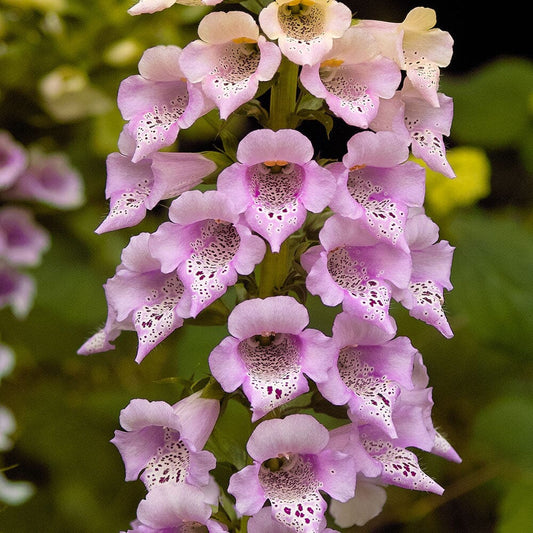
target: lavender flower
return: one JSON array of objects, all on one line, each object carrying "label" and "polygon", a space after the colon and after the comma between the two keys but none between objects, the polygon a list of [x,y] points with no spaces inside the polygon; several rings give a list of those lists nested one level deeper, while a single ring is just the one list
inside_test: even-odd
[{"label": "lavender flower", "polygon": [[25,318],[31,308],[36,291],[36,287],[34,278],[11,267],[0,263],[0,309],[5,307],[10,306],[15,316],[20,319]]},{"label": "lavender flower", "polygon": [[453,113],[453,102],[451,98],[441,93],[437,95],[439,103],[439,107],[433,107],[417,93],[407,81],[402,88],[392,99],[382,101],[377,116],[369,126],[375,131],[387,130],[395,132],[406,137],[409,141],[413,155],[422,160],[433,170],[451,178],[456,177],[446,157],[446,149],[443,136],[449,136]]},{"label": "lavender flower", "polygon": [[408,287],[394,292],[394,298],[401,302],[410,311],[410,315],[433,326],[447,338],[453,337],[453,333],[442,307],[444,302],[443,294],[444,289],[451,290],[450,274],[454,248],[446,241],[437,242],[440,228],[421,210],[413,209],[410,214],[406,227],[407,241],[411,251],[413,268]]},{"label": "lavender flower", "polygon": [[12,200],[27,200],[45,203],[55,208],[68,209],[79,207],[84,200],[84,188],[82,179],[77,170],[73,168],[66,156],[62,153],[45,153],[37,148],[29,148],[28,153],[28,164],[24,170],[18,177],[15,183],[7,190],[2,192],[5,199]]},{"label": "lavender flower", "polygon": [[322,57],[321,62],[303,66],[300,77],[302,84],[314,95],[319,98],[324,98],[330,110],[348,124],[362,128],[368,128],[369,123],[374,119],[378,111],[381,97],[387,99],[393,97],[401,81],[400,69],[393,61],[380,55],[378,47],[370,31],[360,26],[352,26],[339,38],[334,40],[332,49]]},{"label": "lavender flower", "polygon": [[201,392],[197,392],[172,406],[162,401],[151,402],[143,399],[134,399],[121,411],[120,422],[125,431],[117,430],[111,442],[118,448],[123,459],[126,471],[126,481],[132,481],[140,477],[148,490],[164,485],[190,485],[202,489],[202,500],[210,505],[216,503],[219,490],[208,472],[215,467],[216,459],[210,452],[202,450],[211,432],[219,413],[219,404],[217,400],[205,399],[201,397]]},{"label": "lavender flower", "polygon": [[342,159],[342,163],[333,163],[327,166],[337,178],[337,189],[329,205],[334,212],[349,218],[362,218],[369,230],[380,239],[408,251],[408,247],[405,237],[405,227],[410,207],[419,207],[423,205],[425,186],[425,173],[423,167],[407,160],[409,152],[405,138],[390,132],[379,132],[363,131],[350,138],[347,144],[347,152]]},{"label": "lavender flower", "polygon": [[325,398],[337,405],[348,404],[350,417],[360,425],[369,424],[374,425],[392,438],[398,437],[393,421],[393,414],[397,400],[403,391],[413,389],[412,375],[415,351],[407,337],[398,337],[393,339],[391,334],[364,321],[345,313],[340,313],[336,318],[333,327],[332,343],[335,347],[336,361],[328,373],[328,379],[318,384],[319,389]]},{"label": "lavender flower", "polygon": [[210,304],[225,293],[228,287],[236,283],[238,274],[250,274],[265,254],[265,243],[258,237],[252,234],[249,228],[242,223],[229,197],[218,191],[188,191],[172,202],[169,212],[170,222],[163,223],[150,238],[149,246],[152,256],[160,261],[162,272],[167,274],[175,272],[184,285],[186,295],[191,298],[188,316],[195,317]]},{"label": "lavender flower", "polygon": [[0,209],[0,257],[7,263],[13,266],[35,267],[41,262],[42,255],[48,248],[50,244],[50,236],[35,220],[33,214],[29,209],[8,205]]},{"label": "lavender flower", "polygon": [[246,221],[250,228],[268,241],[273,252],[278,252],[285,239],[303,225],[308,211],[319,213],[327,206],[335,190],[335,179],[328,170],[320,166],[313,159],[313,146],[307,137],[295,130],[284,129],[276,131],[261,129],[247,134],[239,144],[237,152],[237,162],[220,173],[217,184],[218,190],[231,197],[237,212],[244,213]]},{"label": "lavender flower", "polygon": [[[296,529],[285,525],[273,517],[271,506],[265,506],[260,511],[250,518],[247,525],[250,532],[259,533],[293,533]],[[334,533],[334,530],[325,527],[324,533]]]},{"label": "lavender flower", "polygon": [[164,484],[153,488],[139,504],[137,511],[137,520],[132,523],[132,528],[125,533],[190,533],[200,532],[215,533],[222,533],[228,529],[217,521],[210,519],[212,509],[203,499],[202,491],[193,486],[188,486]]},{"label": "lavender flower", "polygon": [[170,46],[156,46],[145,51],[139,63],[139,75],[134,75],[123,80],[119,88],[117,103],[124,119],[128,122],[126,128],[128,133],[137,141],[132,161],[137,162],[164,147],[170,146],[176,139],[179,131],[192,125],[195,120],[214,107],[206,102],[200,88],[186,80],[179,66],[180,47]]},{"label": "lavender flower", "polygon": [[326,380],[328,367],[333,364],[333,356],[326,336],[318,330],[305,329],[309,321],[308,313],[305,307],[289,296],[278,296],[265,299],[256,299],[244,301],[236,306],[228,318],[228,329],[231,335],[227,337],[210,353],[209,364],[213,375],[227,392],[231,392],[241,385],[251,404],[252,410],[252,421],[257,420],[273,409],[308,391],[309,387],[304,373],[316,381]]},{"label": "lavender flower", "polygon": [[311,294],[319,295],[324,305],[335,306],[342,303],[343,309],[347,312],[365,320],[393,334],[396,329],[395,320],[388,314],[393,288],[406,288],[411,275],[411,259],[409,254],[399,248],[381,242],[367,227],[361,219],[355,220],[335,215],[326,221],[319,235],[320,245],[312,247],[301,256],[301,263],[307,272],[306,285]]},{"label": "lavender flower", "polygon": [[184,318],[188,316],[188,300],[184,293],[183,283],[175,273],[161,273],[159,262],[150,255],[148,247],[150,236],[147,232],[133,237],[122,253],[122,261],[113,277],[108,280],[104,287],[108,304],[108,318],[104,328],[91,337],[77,352],[86,355],[108,350],[114,347],[109,343],[116,339],[122,330],[136,330],[139,342],[136,360],[139,364],[151,350],[177,328],[182,326]]},{"label": "lavender flower", "polygon": [[215,103],[219,110],[221,118],[225,119],[240,106],[254,97],[260,81],[271,80],[278,68],[281,60],[281,53],[275,44],[266,40],[264,36],[259,35],[259,28],[251,15],[237,10],[228,13],[218,12],[210,13],[202,19],[198,27],[199,40],[192,41],[184,48],[180,57],[180,67],[192,83],[201,82],[204,94]]},{"label": "lavender flower", "polygon": [[107,171],[106,196],[110,201],[109,214],[95,231],[101,233],[134,226],[144,219],[147,211],[152,209],[162,200],[172,198],[200,184],[203,178],[216,170],[216,164],[199,153],[190,153],[156,152],[136,163],[131,160],[135,149],[134,145],[135,141],[124,131],[119,142],[119,148],[123,151],[110,154],[106,160]]},{"label": "lavender flower", "polygon": [[262,29],[269,38],[277,41],[282,53],[292,62],[301,65],[312,65],[321,61],[325,54],[331,49],[334,39],[342,36],[351,23],[351,12],[345,4],[333,0],[329,1],[323,0],[276,0],[265,7],[259,14],[259,22]]},{"label": "lavender flower", "polygon": [[297,414],[281,419],[267,420],[259,424],[252,434],[247,445],[247,449],[254,462],[231,477],[228,490],[236,499],[236,509],[239,514],[252,516],[259,512],[266,500],[270,501],[273,516],[280,522],[295,531],[306,533],[324,531],[326,524],[324,516],[327,504],[319,492],[324,491],[342,502],[353,497],[357,467],[352,457],[328,446],[329,431],[310,415]]},{"label": "lavender flower", "polygon": [[15,140],[9,132],[5,131],[0,131],[0,191],[6,189],[13,185],[27,165],[27,154],[23,146]]}]

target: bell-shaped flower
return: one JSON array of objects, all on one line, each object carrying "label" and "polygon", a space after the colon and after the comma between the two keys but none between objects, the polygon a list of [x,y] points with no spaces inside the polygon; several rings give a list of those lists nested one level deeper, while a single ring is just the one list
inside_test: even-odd
[{"label": "bell-shaped flower", "polygon": [[104,286],[108,307],[107,324],[81,347],[78,353],[86,355],[112,349],[110,342],[117,338],[122,330],[135,330],[138,337],[138,349],[135,361],[140,363],[148,353],[171,333],[182,325],[189,306],[183,284],[176,273],[161,273],[159,261],[150,256],[148,246],[150,235],[146,232],[131,238],[130,242],[122,253],[122,261],[113,277],[108,280]]},{"label": "bell-shaped flower", "polygon": [[70,162],[63,153],[45,153],[37,148],[33,148],[28,151],[28,165],[15,182],[12,187],[3,192],[3,196],[8,199],[36,201],[61,209],[69,209],[78,207],[84,202],[84,184],[79,172],[73,168]]},{"label": "bell-shaped flower", "polygon": [[34,278],[7,265],[0,261],[0,309],[9,306],[16,317],[22,319],[26,317],[32,305],[36,290],[36,286]]},{"label": "bell-shaped flower", "polygon": [[131,160],[134,148],[131,144],[132,139],[124,132],[119,141],[120,152],[109,154],[106,161],[107,172],[106,197],[110,202],[109,214],[96,230],[96,234],[134,226],[143,220],[147,211],[152,209],[162,200],[175,197],[200,184],[203,178],[216,170],[216,164],[199,153],[173,152],[156,152],[136,163]]},{"label": "bell-shaped flower", "polygon": [[285,239],[300,228],[306,219],[307,211],[319,213],[327,206],[335,191],[335,178],[328,170],[320,166],[313,159],[314,152],[311,141],[297,130],[285,129],[274,131],[267,129],[259,129],[249,133],[240,142],[237,151],[237,162],[223,170],[219,176],[217,184],[218,190],[230,196],[238,212],[243,213],[249,227],[267,240],[273,252],[278,252]]},{"label": "bell-shaped flower", "polygon": [[259,32],[259,28],[251,15],[240,11],[211,12],[200,21],[198,28],[199,39],[190,43],[184,48],[180,57],[180,66],[186,77],[193,83],[201,82],[204,94],[210,98],[219,109],[221,118],[225,119],[240,106],[254,98],[260,81],[269,81],[277,71],[281,60],[281,53],[276,44],[268,41]]},{"label": "bell-shaped flower", "polygon": [[36,266],[40,263],[42,255],[48,248],[50,244],[50,235],[36,222],[32,212],[24,208],[7,205],[7,206],[0,208],[0,261],[4,261],[13,266]]},{"label": "bell-shaped flower", "polygon": [[132,481],[140,477],[148,490],[167,484],[192,486],[202,489],[202,500],[210,504],[215,504],[218,498],[218,487],[208,472],[216,466],[216,459],[212,453],[203,449],[218,417],[220,408],[218,400],[201,398],[201,390],[171,406],[163,401],[150,401],[143,399],[134,399],[120,412],[120,424],[124,430],[116,430],[112,442],[120,452],[125,466],[126,481]]},{"label": "bell-shaped flower", "polygon": [[408,287],[398,291],[394,296],[406,308],[410,310],[410,315],[433,326],[449,339],[453,334],[442,307],[444,300],[443,293],[445,289],[450,291],[453,287],[450,281],[450,275],[454,249],[447,241],[442,240],[437,242],[439,234],[439,228],[421,209],[411,211],[406,228],[407,238],[411,253],[413,268],[410,281]]},{"label": "bell-shaped flower", "polygon": [[161,272],[168,274],[175,272],[183,283],[190,303],[189,316],[193,317],[225,293],[228,287],[237,283],[238,274],[246,275],[251,273],[264,256],[266,249],[265,243],[260,237],[253,235],[248,227],[242,223],[229,197],[219,191],[188,191],[172,202],[169,211],[170,222],[163,223],[151,237],[149,246],[152,256],[161,262]]},{"label": "bell-shaped flower", "polygon": [[413,161],[406,161],[410,154],[406,138],[390,132],[378,132],[364,131],[354,135],[347,143],[347,151],[341,162],[331,164],[327,166],[337,178],[337,188],[334,196],[329,205],[334,212],[349,218],[361,218],[370,230],[380,239],[408,251],[405,235],[405,227],[410,207],[423,206],[425,189],[425,169]]},{"label": "bell-shaped flower", "polygon": [[328,508],[331,515],[334,518],[335,524],[343,528],[348,528],[355,525],[362,526],[372,519],[380,514],[386,501],[387,497],[386,490],[373,479],[358,475],[355,493],[355,496],[346,502],[342,502],[332,499]]},{"label": "bell-shaped flower", "polygon": [[247,451],[253,460],[253,464],[246,466],[230,478],[228,492],[236,498],[236,510],[239,515],[253,516],[260,511],[267,499],[270,503],[273,517],[282,524],[297,532],[310,533],[323,531],[326,526],[325,512],[327,505],[319,491],[323,491],[339,501],[346,501],[354,495],[357,467],[354,458],[329,446],[329,431],[313,417],[305,414],[294,414],[282,419],[272,419],[261,422],[254,430],[247,444]]},{"label": "bell-shaped flower", "polygon": [[301,264],[307,272],[306,285],[311,294],[318,295],[326,306],[334,306],[342,304],[344,311],[357,316],[391,333],[395,333],[396,325],[394,320],[389,314],[389,308],[393,287],[406,288],[411,275],[411,259],[409,254],[399,248],[382,242],[367,227],[360,219],[353,220],[339,215],[334,215],[326,221],[319,235],[320,244],[309,248],[301,257]]},{"label": "bell-shaped flower", "polygon": [[27,163],[27,156],[25,148],[13,138],[9,132],[5,131],[0,131],[0,190],[6,189],[15,183],[19,176],[25,168]]},{"label": "bell-shaped flower", "polygon": [[439,485],[423,471],[419,465],[417,456],[406,447],[412,445],[408,439],[404,441],[400,438],[393,439],[372,425],[363,426],[358,428],[352,423],[337,428],[331,431],[331,439],[336,442],[337,447],[345,453],[354,453],[361,457],[360,446],[364,449],[367,457],[372,464],[372,468],[367,468],[368,473],[363,473],[375,483],[381,485],[393,485],[412,490],[424,491],[442,494],[443,488]]},{"label": "bell-shaped flower", "polygon": [[222,2],[224,0],[139,0],[135,5],[128,9],[128,13],[131,15],[149,14],[161,11],[177,4],[189,6],[213,6]]},{"label": "bell-shaped flower", "polygon": [[341,37],[350,26],[352,21],[352,15],[350,9],[344,4],[335,0],[277,0],[267,5],[259,14],[259,23],[265,34],[272,40],[277,40],[281,52],[291,61],[299,65],[312,65],[320,62],[326,53],[331,49],[334,39]]},{"label": "bell-shaped flower", "polygon": [[[443,457],[451,461],[460,462],[460,458],[450,445],[434,428],[432,417],[433,400],[431,388],[427,387],[428,382],[427,371],[423,363],[420,353],[415,352],[412,376],[413,387],[411,390],[402,390],[397,400],[393,414],[393,423],[397,433],[396,437],[392,438],[375,425],[371,424],[359,425],[355,419],[353,426],[345,426],[333,431],[341,433],[355,431],[361,444],[381,471],[379,475],[362,472],[368,477],[372,477],[380,484],[390,484],[414,490],[421,490],[441,494],[444,490],[420,468],[416,455],[408,449],[414,447]],[[336,443],[339,448],[348,453],[351,446],[360,457],[360,449],[349,442],[343,447]],[[352,427],[358,425],[357,431]]]},{"label": "bell-shaped flower", "polygon": [[351,419],[360,425],[369,424],[375,425],[392,438],[398,437],[393,421],[393,413],[397,399],[403,391],[413,389],[412,374],[416,350],[407,337],[399,337],[392,339],[393,335],[367,322],[346,313],[340,313],[335,319],[333,326],[333,335],[331,340],[336,354],[336,362],[329,370],[328,379],[317,385],[323,396],[335,405],[348,405]]},{"label": "bell-shaped flower", "polygon": [[139,504],[137,510],[137,519],[131,524],[132,528],[125,533],[193,533],[197,532],[220,533],[227,531],[226,527],[211,518],[212,511],[210,506],[204,501],[202,491],[196,487],[171,484],[165,484],[153,487]]},{"label": "bell-shaped flower", "polygon": [[389,99],[393,97],[401,81],[401,73],[397,63],[380,55],[376,42],[369,30],[358,26],[352,26],[339,38],[334,40],[332,48],[322,59],[320,63],[303,66],[300,76],[301,82],[308,91],[318,98],[324,98],[331,112],[342,119],[348,124],[366,129],[377,114],[381,98]]},{"label": "bell-shaped flower", "polygon": [[175,142],[180,129],[188,128],[201,116],[214,107],[206,101],[198,84],[193,84],[186,79],[179,65],[179,60],[182,50],[176,46],[164,46],[160,45],[145,51],[138,65],[140,75],[132,75],[121,82],[118,93],[117,103],[123,118],[127,121],[126,130],[136,141],[132,161],[137,162],[162,148],[167,147]]},{"label": "bell-shaped flower", "polygon": [[406,137],[410,143],[412,152],[415,157],[421,159],[433,170],[453,179],[455,175],[446,157],[446,148],[443,136],[449,136],[453,115],[453,100],[442,93],[438,93],[439,107],[433,107],[415,93],[407,79],[402,88],[392,99],[382,101],[377,115],[370,125],[371,129],[375,131],[392,131]]},{"label": "bell-shaped flower", "polygon": [[309,390],[305,374],[316,382],[326,380],[328,368],[333,364],[333,354],[326,336],[318,330],[306,329],[309,321],[309,316],[306,308],[290,296],[276,296],[263,299],[253,299],[244,301],[236,306],[228,318],[228,329],[231,335],[227,337],[211,352],[209,363],[212,374],[226,392],[232,392],[241,386],[252,407],[252,421],[259,419],[267,413]]},{"label": "bell-shaped flower", "polygon": [[416,7],[409,12],[402,23],[392,23],[380,21],[366,20],[359,21],[361,26],[370,30],[378,42],[382,54],[396,61],[401,68],[405,70],[407,78],[416,89],[420,96],[431,106],[438,107],[440,103],[437,94],[439,86],[440,68],[445,67],[450,63],[453,52],[453,40],[450,34],[434,27],[436,23],[436,13],[432,8]]}]

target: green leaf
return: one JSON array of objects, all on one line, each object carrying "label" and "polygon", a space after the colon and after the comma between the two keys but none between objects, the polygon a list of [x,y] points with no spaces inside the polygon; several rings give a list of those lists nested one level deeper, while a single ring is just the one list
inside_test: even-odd
[{"label": "green leaf", "polygon": [[519,58],[505,58],[492,62],[475,72],[459,77],[448,75],[442,78],[440,90],[454,99],[454,118],[452,134],[456,141],[463,144],[471,144],[489,148],[498,148],[509,147],[520,143],[521,138],[530,128],[529,100],[533,85],[533,62]]},{"label": "green leaf", "polygon": [[532,446],[533,440],[533,396],[528,397],[516,396],[499,398],[480,412],[474,424],[472,441],[474,449],[491,461],[501,461],[505,463],[515,464],[519,468],[533,468],[533,450]]},{"label": "green leaf", "polygon": [[530,356],[530,348],[533,344],[533,326],[530,319],[533,314],[533,287],[531,283],[531,266],[533,262],[533,239],[530,231],[513,215],[490,215],[480,211],[455,217],[450,227],[452,235],[449,239],[455,248],[451,279],[455,289],[445,295],[447,312],[453,327],[470,328],[474,336],[493,347],[528,360]]},{"label": "green leaf", "polygon": [[533,493],[533,479],[530,478],[511,484],[507,493],[501,502],[499,519],[496,531],[498,533],[514,533],[531,531],[533,524],[533,507],[531,497]]},{"label": "green leaf", "polygon": [[234,400],[225,402],[225,406],[206,445],[206,449],[210,451],[217,457],[217,461],[230,463],[238,469],[242,469],[247,463],[246,444],[251,433],[252,427],[250,410],[239,402]]}]

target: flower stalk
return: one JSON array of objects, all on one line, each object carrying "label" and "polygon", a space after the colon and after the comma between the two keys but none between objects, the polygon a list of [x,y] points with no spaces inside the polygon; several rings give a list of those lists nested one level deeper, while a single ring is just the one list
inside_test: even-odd
[{"label": "flower stalk", "polygon": [[269,126],[272,130],[276,131],[280,129],[290,128],[294,127],[297,96],[299,66],[290,61],[285,57],[283,57],[278,72],[278,74],[271,88]]},{"label": "flower stalk", "polygon": [[[251,14],[238,10],[209,12],[198,25],[198,38],[185,47],[161,46],[147,50],[139,63],[139,75],[125,79],[119,91],[118,104],[125,121],[120,152],[108,157],[109,221],[99,231],[135,226],[160,200],[172,199],[166,221],[153,233],[134,236],[121,255],[122,262],[105,286],[109,315],[105,326],[79,349],[81,355],[106,351],[122,331],[135,330],[139,340],[137,363],[178,327],[227,324],[228,335],[207,355],[211,376],[199,381],[194,394],[173,405],[134,399],[121,415],[122,427],[113,440],[125,461],[127,480],[142,479],[148,492],[131,533],[167,531],[181,525],[202,526],[210,533],[276,531],[331,533],[327,522],[364,523],[382,509],[386,484],[439,494],[444,490],[420,469],[413,447],[456,461],[461,458],[433,426],[431,389],[422,357],[407,337],[396,337],[397,325],[390,309],[394,300],[447,337],[453,335],[442,307],[444,291],[452,288],[449,278],[453,248],[445,241],[438,241],[438,228],[424,213],[425,172],[410,157],[411,153],[450,178],[453,174],[447,162],[442,135],[448,135],[452,112],[451,99],[437,92],[439,68],[445,65],[452,45],[447,33],[432,29],[434,11],[417,7],[400,25],[362,20],[353,26],[350,8],[335,0],[299,3],[278,0]],[[180,130],[216,108],[225,125],[236,113],[258,121],[260,127],[238,136],[224,127],[220,132],[225,160],[221,166],[200,155],[169,152]],[[334,116],[361,130],[348,140],[343,158],[333,162],[314,159],[320,150],[297,126],[312,119],[331,131]],[[306,294],[317,296],[335,313],[331,336],[311,327]],[[219,415],[220,404],[226,413],[237,403],[247,406],[246,421]],[[270,82],[270,103],[268,113],[259,102],[259,82]],[[140,0],[135,13],[163,10],[159,0]],[[220,299],[232,285],[239,287],[234,302]],[[320,412],[336,419],[336,424],[318,422]],[[225,0],[197,0],[211,6]],[[297,99],[300,82],[306,97]]]}]

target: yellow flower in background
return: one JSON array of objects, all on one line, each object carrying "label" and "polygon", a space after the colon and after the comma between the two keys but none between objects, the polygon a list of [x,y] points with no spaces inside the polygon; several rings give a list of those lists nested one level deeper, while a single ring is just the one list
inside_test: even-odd
[{"label": "yellow flower in background", "polygon": [[447,158],[456,175],[454,179],[446,178],[441,174],[430,169],[420,160],[415,160],[426,168],[426,199],[428,210],[437,215],[444,215],[459,207],[464,207],[472,205],[489,194],[490,190],[490,177],[491,171],[489,159],[483,149],[473,147],[458,147],[447,150]]}]

